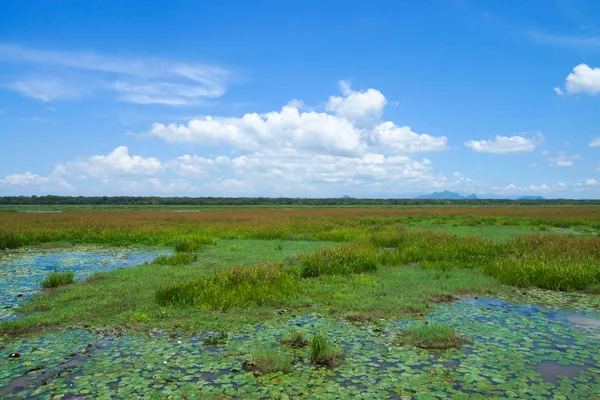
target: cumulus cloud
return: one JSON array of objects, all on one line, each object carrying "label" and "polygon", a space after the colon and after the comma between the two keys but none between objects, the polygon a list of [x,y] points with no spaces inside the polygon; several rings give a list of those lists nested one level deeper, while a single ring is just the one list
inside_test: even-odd
[{"label": "cumulus cloud", "polygon": [[229,70],[211,65],[182,63],[163,59],[127,57],[110,55],[103,55],[92,52],[60,51],[43,50],[0,44],[0,62],[10,63],[17,62],[25,66],[25,71],[39,65],[60,75],[51,77],[21,78],[9,83],[5,86],[24,95],[45,101],[74,99],[98,90],[109,90],[117,93],[117,98],[123,101],[142,104],[191,105],[200,103],[205,99],[212,99],[220,97],[225,93],[228,80],[232,74]]},{"label": "cumulus cloud", "polygon": [[563,91],[558,87],[554,87],[553,89],[557,95],[562,96],[564,95]]},{"label": "cumulus cloud", "polygon": [[600,68],[592,68],[585,64],[581,64],[573,68],[573,72],[566,77],[565,87],[568,93],[588,93],[586,94],[594,95],[600,92]]},{"label": "cumulus cloud", "polygon": [[528,138],[520,135],[511,136],[511,137],[497,135],[494,140],[471,140],[464,143],[464,145],[476,152],[480,152],[500,154],[518,153],[529,152],[533,151],[539,143],[541,143],[544,139],[540,132],[532,138]]},{"label": "cumulus cloud", "polygon": [[380,119],[387,100],[381,92],[375,89],[369,89],[362,92],[356,91],[352,91],[349,83],[345,81],[341,81],[340,86],[343,96],[331,96],[325,106],[326,111],[332,112],[338,116],[353,121],[359,122],[365,120]]},{"label": "cumulus cloud", "polygon": [[24,188],[31,187],[44,190],[73,190],[73,187],[63,179],[54,175],[46,176],[41,176],[28,171],[21,174],[12,174],[7,176],[3,179],[0,179],[0,185]]},{"label": "cumulus cloud", "polygon": [[594,139],[589,143],[590,148],[591,147],[600,147],[600,137],[598,137]]},{"label": "cumulus cloud", "polygon": [[307,151],[313,154],[327,154],[345,156],[358,156],[373,150],[379,150],[404,154],[411,153],[443,150],[447,148],[447,138],[414,133],[409,126],[398,126],[389,121],[379,121],[387,100],[378,90],[354,91],[343,80],[340,85],[343,96],[331,96],[325,107],[328,112],[300,111],[307,108],[300,100],[293,100],[278,111],[274,111],[263,114],[249,113],[241,117],[217,117],[209,116],[189,121],[187,125],[154,123],[147,135],[161,138],[169,142],[194,143],[206,146],[225,144],[239,149],[255,151],[259,149],[294,149]]},{"label": "cumulus cloud", "polygon": [[153,175],[163,170],[163,166],[159,160],[155,158],[145,158],[138,155],[130,156],[126,146],[119,146],[110,153],[106,155],[96,155],[86,158],[57,165],[54,170],[53,174],[60,176],[72,176],[81,179],[90,178],[106,178],[121,175]]}]

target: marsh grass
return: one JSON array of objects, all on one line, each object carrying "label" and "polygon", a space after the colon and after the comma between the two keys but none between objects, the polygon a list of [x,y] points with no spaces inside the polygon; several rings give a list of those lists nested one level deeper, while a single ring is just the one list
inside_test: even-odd
[{"label": "marsh grass", "polygon": [[162,255],[156,258],[153,262],[154,264],[163,265],[183,265],[190,264],[198,260],[198,256],[196,253],[182,252],[176,252],[175,254],[168,256]]},{"label": "marsh grass", "polygon": [[442,232],[402,230],[397,232],[399,246],[393,250],[385,249],[379,255],[380,262],[385,265],[396,265],[419,264],[424,268],[438,270],[445,276],[454,268],[472,269],[484,272],[507,284],[523,287],[537,287],[545,289],[565,291],[581,290],[600,282],[600,241],[593,238],[580,238],[568,237],[551,234],[533,234],[514,237],[508,240],[497,240],[475,237],[461,237]]},{"label": "marsh grass", "polygon": [[207,246],[214,245],[215,243],[214,239],[206,237],[198,236],[194,236],[196,237],[182,238],[177,240],[174,245],[175,252],[184,252],[191,253],[196,252],[201,250]]},{"label": "marsh grass", "polygon": [[288,346],[292,348],[301,348],[306,347],[309,343],[308,339],[307,339],[302,331],[297,330],[293,330],[286,333],[280,340],[282,344]]},{"label": "marsh grass", "polygon": [[311,338],[309,343],[310,357],[309,355],[310,362],[317,366],[321,366],[330,368],[334,368],[342,364],[343,350],[334,345],[323,332],[319,332]]},{"label": "marsh grass", "polygon": [[293,372],[292,358],[291,356],[278,349],[262,349],[260,350],[256,350],[251,356],[249,360],[244,361],[242,366],[245,370],[253,372],[256,376],[278,372],[286,374]]},{"label": "marsh grass", "polygon": [[41,283],[41,287],[45,289],[54,288],[65,285],[73,283],[74,279],[74,272],[70,271],[64,272],[59,272],[55,271],[48,274],[45,279]]},{"label": "marsh grass", "polygon": [[442,350],[461,347],[460,346],[463,340],[456,332],[455,329],[449,326],[441,324],[425,324],[421,323],[414,326],[409,329],[403,331],[398,341],[399,345],[409,345],[425,349]]},{"label": "marsh grass", "polygon": [[300,274],[303,278],[316,277],[323,275],[346,275],[362,273],[376,272],[380,266],[378,251],[376,247],[367,242],[355,242],[332,248],[322,248],[313,253],[300,255]]},{"label": "marsh grass", "polygon": [[234,267],[215,271],[208,277],[189,282],[177,282],[169,284],[157,291],[155,297],[158,304],[163,305],[193,306],[201,309],[222,311],[235,307],[246,308],[250,306],[272,306],[280,304],[299,293],[301,289],[298,277],[291,271],[283,267],[282,263],[263,263],[252,267]]}]

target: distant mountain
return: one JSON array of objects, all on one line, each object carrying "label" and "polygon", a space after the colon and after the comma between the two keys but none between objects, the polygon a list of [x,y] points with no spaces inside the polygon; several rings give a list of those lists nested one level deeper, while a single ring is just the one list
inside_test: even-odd
[{"label": "distant mountain", "polygon": [[452,200],[473,199],[479,199],[475,194],[472,194],[467,196],[463,196],[455,192],[445,191],[440,192],[435,192],[429,195],[422,195],[417,197],[417,199],[424,199],[447,200]]},{"label": "distant mountain", "polygon": [[524,197],[520,197],[516,200],[545,200],[544,197],[540,196],[522,196]]}]

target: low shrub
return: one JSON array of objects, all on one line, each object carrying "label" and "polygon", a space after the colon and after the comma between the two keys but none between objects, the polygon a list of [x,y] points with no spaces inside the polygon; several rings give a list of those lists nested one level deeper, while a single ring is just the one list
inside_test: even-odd
[{"label": "low shrub", "polygon": [[48,274],[47,276],[41,283],[42,288],[48,289],[49,288],[54,288],[72,283],[74,279],[74,272],[70,271],[64,272],[56,272],[56,271]]},{"label": "low shrub", "polygon": [[460,347],[462,340],[460,336],[456,333],[455,329],[449,326],[441,324],[424,324],[422,323],[403,331],[399,340],[399,344],[404,345],[409,345],[421,348],[440,350]]},{"label": "low shrub", "polygon": [[324,247],[311,254],[304,254],[300,256],[300,275],[305,278],[310,277],[315,277],[323,275],[348,275],[358,273],[363,273],[374,272],[378,270],[380,265],[377,248],[367,242],[355,242],[336,247]]},{"label": "low shrub", "polygon": [[342,363],[343,351],[332,343],[324,333],[320,332],[313,336],[309,342],[310,350],[310,362],[318,366],[322,366],[332,368],[339,366]]},{"label": "low shrub", "polygon": [[251,356],[249,360],[244,361],[242,366],[245,370],[250,371],[256,376],[278,372],[286,374],[292,372],[293,368],[291,356],[277,349],[267,349],[265,350],[256,350]]},{"label": "low shrub", "polygon": [[268,305],[270,306],[279,305],[298,293],[301,289],[298,277],[280,264],[270,263],[265,263],[250,267],[236,267],[212,272],[212,276],[189,282],[178,282],[169,284],[157,291],[155,297],[159,305],[167,305],[194,306],[202,309],[223,310],[234,307],[243,307]]}]

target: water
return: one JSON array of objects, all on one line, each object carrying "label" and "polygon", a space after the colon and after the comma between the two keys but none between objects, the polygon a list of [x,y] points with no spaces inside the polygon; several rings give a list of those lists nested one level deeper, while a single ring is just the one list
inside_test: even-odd
[{"label": "water", "polygon": [[30,297],[39,290],[41,282],[50,271],[75,271],[75,279],[80,279],[88,277],[97,272],[104,272],[120,268],[126,268],[150,262],[160,254],[169,254],[169,250],[150,250],[123,248],[118,249],[78,248],[68,251],[44,250],[23,250],[3,252],[0,258],[0,321],[14,319],[19,304]]},{"label": "water", "polygon": [[[398,332],[416,322],[411,320],[393,320],[382,322],[382,329],[367,325],[356,325],[316,315],[294,317],[284,322],[271,322],[230,332],[226,343],[210,346],[203,344],[204,333],[185,338],[172,335],[145,337],[129,335],[119,336],[112,332],[95,333],[81,330],[47,334],[34,338],[24,338],[0,344],[0,387],[5,398],[46,398],[60,394],[71,396],[164,398],[170,393],[190,396],[224,394],[236,398],[270,398],[274,394],[296,398],[347,398],[447,398],[462,394],[483,398],[517,397],[522,398],[593,398],[600,393],[600,340],[596,336],[600,314],[589,307],[577,307],[573,310],[512,303],[496,299],[469,299],[435,307],[428,320],[450,325],[470,341],[460,349],[442,353],[394,345]],[[240,368],[255,348],[278,346],[279,339],[290,329],[301,329],[308,336],[323,330],[345,353],[343,366],[333,370],[312,367],[308,362],[308,349],[287,350],[294,358],[294,373],[290,375],[272,374],[257,378]],[[10,359],[7,354],[20,352],[20,359]]]}]

